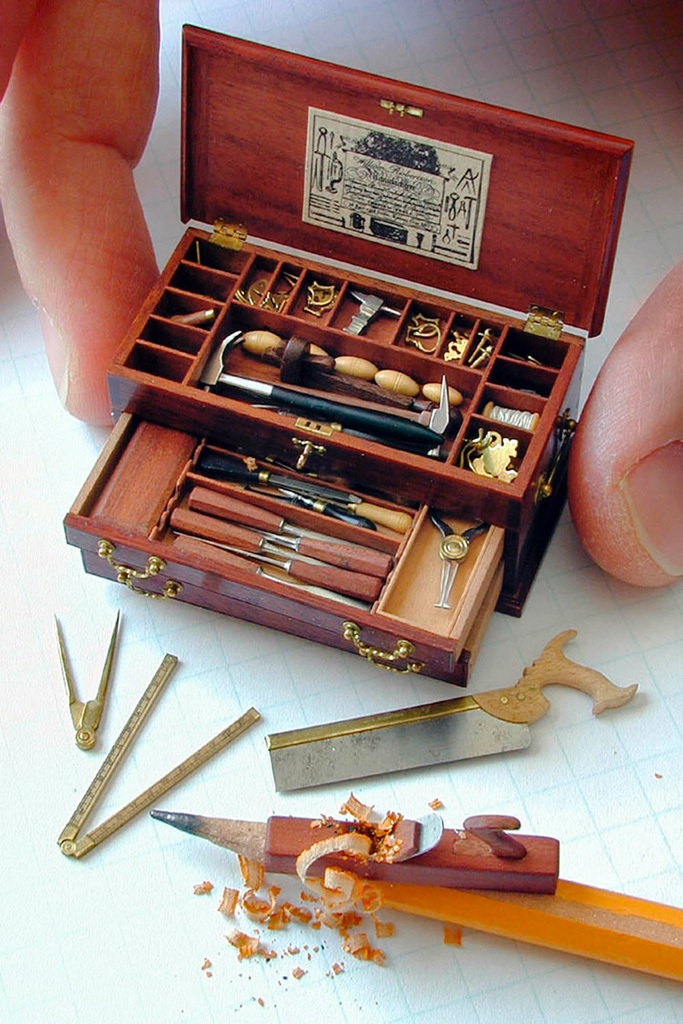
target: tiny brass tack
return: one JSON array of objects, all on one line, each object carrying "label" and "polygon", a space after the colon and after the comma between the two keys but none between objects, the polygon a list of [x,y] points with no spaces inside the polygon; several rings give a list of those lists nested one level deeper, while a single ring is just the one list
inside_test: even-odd
[{"label": "tiny brass tack", "polygon": [[470,368],[476,368],[486,363],[492,354],[495,341],[495,337],[491,328],[487,328],[477,336],[478,340],[476,345],[468,359],[467,364]]},{"label": "tiny brass tack", "polygon": [[247,291],[247,299],[249,303],[254,306],[259,305],[263,297],[266,292],[267,282],[266,278],[261,278],[254,281],[249,287]]}]

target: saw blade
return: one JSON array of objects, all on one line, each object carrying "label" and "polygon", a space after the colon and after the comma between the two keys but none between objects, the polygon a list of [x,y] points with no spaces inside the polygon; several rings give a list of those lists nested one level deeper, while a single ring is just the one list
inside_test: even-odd
[{"label": "saw blade", "polygon": [[439,764],[526,748],[532,742],[529,725],[504,722],[480,709],[471,696],[307,728],[272,734],[266,737],[277,791],[288,791]]}]

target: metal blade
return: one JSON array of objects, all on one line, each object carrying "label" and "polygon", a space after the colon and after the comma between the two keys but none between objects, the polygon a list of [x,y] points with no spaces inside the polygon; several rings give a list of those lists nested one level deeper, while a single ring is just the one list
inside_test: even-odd
[{"label": "metal blade", "polygon": [[271,487],[283,488],[343,505],[348,504],[358,504],[363,500],[360,496],[331,488],[326,487],[313,481],[306,481],[291,477],[270,473],[268,483]]},{"label": "metal blade", "polygon": [[450,762],[526,748],[532,742],[528,725],[503,722],[479,708],[472,697],[461,698],[319,726],[266,736],[277,791],[287,791]]}]

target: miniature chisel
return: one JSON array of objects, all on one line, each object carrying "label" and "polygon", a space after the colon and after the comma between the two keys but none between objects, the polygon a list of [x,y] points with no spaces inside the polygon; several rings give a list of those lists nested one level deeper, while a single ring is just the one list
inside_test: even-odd
[{"label": "miniature chisel", "polygon": [[381,525],[400,533],[405,533],[413,522],[409,513],[366,502],[361,496],[324,486],[315,479],[305,480],[298,477],[275,473],[262,467],[250,471],[243,460],[228,455],[220,451],[205,448],[201,452],[195,466],[197,472],[218,479],[232,481],[250,486],[259,485],[272,488],[276,491],[283,489],[326,503],[334,509],[349,510],[355,515],[370,521],[370,526]]},{"label": "miniature chisel", "polygon": [[263,533],[277,535],[278,544],[292,548],[302,555],[347,569],[385,578],[392,567],[393,561],[389,554],[361,545],[344,543],[317,533],[292,526],[280,515],[255,505],[205,487],[196,486],[191,491],[187,500],[190,510],[220,518]]},{"label": "miniature chisel", "polygon": [[274,734],[266,736],[276,788],[281,792],[526,748],[531,742],[529,725],[546,714],[551,706],[541,691],[545,685],[559,684],[581,690],[594,698],[593,713],[597,715],[609,708],[616,708],[630,701],[638,686],[617,687],[599,672],[571,661],[562,652],[563,644],[577,634],[570,629],[551,640],[538,658],[514,686],[423,705]]},{"label": "miniature chisel", "polygon": [[342,568],[319,561],[315,562],[292,557],[255,532],[203,514],[178,507],[172,513],[170,519],[171,528],[175,531],[192,535],[219,545],[239,556],[261,560],[266,564],[283,564],[290,574],[303,582],[320,585],[360,600],[373,601],[378,597],[384,582],[379,577]]}]

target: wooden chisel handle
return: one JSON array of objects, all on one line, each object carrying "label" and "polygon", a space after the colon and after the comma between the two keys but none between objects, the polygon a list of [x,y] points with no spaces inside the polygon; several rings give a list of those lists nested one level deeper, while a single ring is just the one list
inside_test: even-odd
[{"label": "wooden chisel handle", "polygon": [[[313,584],[362,601],[372,602],[379,596],[383,583],[380,578],[363,573],[350,571],[327,564],[310,563],[289,557],[287,552],[276,556],[291,576],[305,583]],[[260,551],[262,538],[254,532],[219,519],[179,507],[174,510],[170,518],[171,528],[217,543],[239,548],[241,551],[263,557],[267,561],[273,555]]]},{"label": "wooden chisel handle", "polygon": [[219,571],[229,568],[237,568],[252,574],[256,574],[259,568],[257,563],[206,543],[202,539],[181,535],[174,538],[173,545],[174,549],[186,555],[199,556],[204,559]]},{"label": "wooden chisel handle", "polygon": [[178,507],[172,512],[170,520],[171,528],[217,543],[240,548],[246,552],[258,553],[262,539],[256,532],[223,521],[215,517]]},{"label": "wooden chisel handle", "polygon": [[296,559],[289,559],[286,568],[290,575],[302,582],[323,587],[336,592],[362,601],[371,602],[376,600],[383,586],[383,581],[377,577],[351,571],[320,563],[307,562]]},{"label": "wooden chisel handle", "polygon": [[278,514],[262,508],[253,504],[203,486],[196,486],[189,492],[188,505],[191,510],[208,514],[237,523],[243,526],[276,533],[280,532],[286,524],[285,518]]},{"label": "wooden chisel handle", "polygon": [[349,570],[367,573],[385,579],[394,562],[390,555],[362,545],[344,543],[334,540],[327,542],[322,538],[317,539],[298,534],[295,527],[290,527],[284,518],[268,510],[225,494],[217,492],[205,487],[197,486],[190,493],[188,503],[191,510],[212,515],[258,530],[300,537],[298,549],[300,553]]}]

